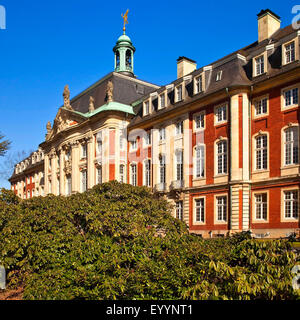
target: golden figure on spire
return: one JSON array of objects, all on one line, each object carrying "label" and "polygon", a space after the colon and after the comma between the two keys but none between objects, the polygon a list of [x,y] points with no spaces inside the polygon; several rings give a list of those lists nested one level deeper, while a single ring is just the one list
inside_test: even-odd
[{"label": "golden figure on spire", "polygon": [[129,10],[128,8],[125,14],[121,14],[121,16],[124,20],[124,25],[123,30],[125,35],[126,28],[126,24],[128,24],[128,14]]}]

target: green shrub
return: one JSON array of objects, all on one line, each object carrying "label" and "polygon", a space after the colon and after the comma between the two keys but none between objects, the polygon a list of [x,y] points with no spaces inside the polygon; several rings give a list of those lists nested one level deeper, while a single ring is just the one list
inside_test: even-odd
[{"label": "green shrub", "polygon": [[300,295],[291,286],[292,276],[290,271],[296,263],[295,258],[287,241],[254,241],[246,232],[230,238],[203,240],[189,233],[185,224],[171,216],[169,204],[165,200],[156,198],[148,188],[110,182],[95,187],[87,192],[66,197],[48,196],[19,201],[2,191],[0,198],[0,261],[7,269],[9,287],[25,286],[24,299],[208,299],[297,299]]}]

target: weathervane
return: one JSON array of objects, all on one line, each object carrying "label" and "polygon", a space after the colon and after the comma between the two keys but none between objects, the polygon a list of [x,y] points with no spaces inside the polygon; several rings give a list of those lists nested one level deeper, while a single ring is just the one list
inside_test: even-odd
[{"label": "weathervane", "polygon": [[128,8],[125,14],[121,14],[121,16],[124,20],[124,25],[123,30],[125,35],[126,28],[126,24],[128,24],[128,14],[129,10]]}]

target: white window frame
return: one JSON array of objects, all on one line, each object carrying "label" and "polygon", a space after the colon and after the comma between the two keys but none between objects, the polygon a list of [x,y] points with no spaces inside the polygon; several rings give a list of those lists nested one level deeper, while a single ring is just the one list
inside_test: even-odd
[{"label": "white window frame", "polygon": [[81,188],[81,192],[83,192],[87,191],[88,187],[88,183],[87,178],[88,180],[87,170],[82,170],[80,173],[80,180]]},{"label": "white window frame", "polygon": [[182,136],[184,128],[184,121],[182,120],[178,120],[175,124],[175,136]]},{"label": "white window frame", "polygon": [[143,115],[146,116],[150,114],[150,99],[145,101],[144,102],[144,108],[143,108],[144,110]]},{"label": "white window frame", "polygon": [[137,137],[135,139],[130,141],[130,151],[137,151],[138,148]]},{"label": "white window frame", "polygon": [[[228,222],[228,195],[226,194],[217,194],[216,193],[214,201],[215,199],[215,223],[218,224],[227,224]],[[225,220],[223,219],[219,219],[219,208],[222,207],[223,209],[225,205]],[[225,198],[225,203],[220,204],[218,203],[218,199],[220,199],[221,198]],[[224,218],[224,212],[222,212],[222,218]]]},{"label": "white window frame", "polygon": [[[286,188],[282,189],[282,211],[283,215],[282,217],[283,221],[299,221],[299,188],[297,187],[291,188],[293,187],[289,188]],[[286,205],[287,202],[291,202],[292,203],[290,216],[288,217],[287,218]],[[297,197],[292,199],[286,199],[286,195],[287,193],[291,193],[293,192],[297,192]],[[293,211],[294,207],[296,202],[296,207],[297,211],[296,216],[294,216]]]},{"label": "white window frame", "polygon": [[[151,166],[151,159],[145,159],[143,165],[144,169],[143,172],[144,170],[144,175],[143,184],[144,186],[151,187],[151,171],[152,173]],[[149,164],[149,168],[148,166]]]},{"label": "white window frame", "polygon": [[[194,147],[194,160],[195,158],[194,165],[194,179],[204,179],[205,177],[205,144],[198,144],[198,145]],[[200,153],[198,155],[198,149]],[[199,170],[199,176],[198,173],[198,168]],[[200,157],[197,156],[200,155]],[[202,152],[201,150],[202,148]]]},{"label": "white window frame", "polygon": [[222,70],[219,70],[217,73],[216,78],[216,82],[219,81],[223,80],[222,79],[222,72],[223,74]]},{"label": "white window frame", "polygon": [[[195,132],[205,130],[206,122],[206,114],[205,109],[204,111],[198,112],[197,113],[193,115],[194,129]],[[198,122],[197,118],[200,117],[204,118],[201,121],[200,119],[201,126],[199,127],[197,127],[197,120]],[[203,125],[202,127],[202,123],[203,121]]]},{"label": "white window frame", "polygon": [[[224,139],[216,141],[216,175],[227,175],[228,173],[228,143],[227,139]],[[226,149],[226,151],[222,150],[223,151],[219,153],[219,146],[220,144],[224,144]],[[222,169],[223,170],[219,171],[219,163],[221,160],[221,165]],[[224,150],[224,147],[223,148]]]},{"label": "white window frame", "polygon": [[[205,197],[196,197],[198,198],[194,198],[193,205],[194,203],[193,220],[193,224],[196,225],[202,225],[206,223],[206,217],[205,213],[206,205]],[[197,205],[198,200],[200,203],[200,205]],[[198,215],[200,219],[196,219],[198,218]],[[199,209],[199,212],[196,211]]]},{"label": "white window frame", "polygon": [[[159,107],[159,109],[163,109],[167,106],[166,101],[166,92],[162,92],[164,93],[159,94],[159,99],[158,97],[159,103],[158,101]],[[162,105],[162,97],[164,97],[164,105]]]},{"label": "white window frame", "polygon": [[[138,168],[137,163],[134,162],[130,164],[130,181],[131,185],[136,186],[138,185]],[[135,168],[135,171],[133,171],[133,168]]]},{"label": "white window frame", "polygon": [[175,152],[175,158],[174,156],[175,162],[175,180],[178,181],[183,181],[184,179],[184,153],[182,149],[177,149]]},{"label": "white window frame", "polygon": [[[294,125],[284,129],[283,133],[284,141],[283,140],[284,148],[283,146],[284,152],[284,166],[292,166],[299,165],[299,126],[295,125]],[[287,132],[291,131],[292,140],[287,141]],[[287,148],[289,145],[289,156],[287,153]],[[291,161],[287,161],[288,158]]]},{"label": "white window frame", "polygon": [[[254,170],[257,171],[264,171],[268,170],[269,166],[268,164],[269,160],[269,137],[267,133],[261,133],[257,135],[256,135],[254,139],[255,144],[254,147],[254,165],[255,163]],[[261,146],[263,145],[258,146],[258,139],[260,139],[260,140],[265,137],[266,139],[266,146]],[[261,164],[259,165],[257,160],[259,155],[261,159]]]},{"label": "white window frame", "polygon": [[71,175],[67,175],[66,178],[66,194],[67,196],[71,195],[72,191],[72,177]]},{"label": "white window frame", "polygon": [[159,127],[159,133],[158,131],[159,135],[159,142],[164,142],[166,139],[166,129],[165,127],[161,127],[160,129]]},{"label": "white window frame", "polygon": [[196,94],[200,93],[204,91],[204,73],[202,73],[194,77],[194,94]]},{"label": "white window frame", "polygon": [[[263,117],[269,115],[269,96],[267,95],[255,99],[253,102],[253,118],[258,118]],[[263,109],[266,108],[266,110],[264,113]],[[261,112],[258,112],[259,111]]]},{"label": "white window frame", "polygon": [[[269,192],[267,191],[258,191],[253,193],[253,222],[259,223],[268,222],[269,214]],[[263,197],[267,197],[265,199],[261,198]]]},{"label": "white window frame", "polygon": [[[125,164],[120,164],[119,167],[119,182],[122,183],[126,183],[126,173]],[[122,171],[121,169],[122,167]]]},{"label": "white window frame", "polygon": [[[159,173],[159,183],[164,184],[166,183],[166,156],[165,154],[161,154],[159,157],[159,163],[158,167]],[[161,160],[163,159],[164,161]]]},{"label": "white window frame", "polygon": [[[179,85],[175,87],[175,102],[179,102],[183,100],[184,100],[184,96],[183,89],[184,91],[183,87],[184,87],[183,83],[179,84]],[[181,94],[179,98],[179,95],[179,88],[181,88]]]},{"label": "white window frame", "polygon": [[177,201],[176,200],[175,207],[175,217],[178,219],[182,221],[183,219],[183,201],[181,200]]},{"label": "white window frame", "polygon": [[[101,166],[97,166],[96,168],[96,172],[97,184],[102,184],[103,182],[103,169],[102,164]],[[100,176],[99,174],[100,172]]]},{"label": "white window frame", "polygon": [[[297,60],[297,45],[298,43],[297,38],[293,39],[293,40],[283,44],[282,47],[282,64],[285,65],[286,65],[293,62]],[[291,52],[291,54],[288,60],[287,57],[287,47],[291,45],[293,45],[293,51],[289,51]],[[292,57],[292,52],[293,54],[293,60]]]},{"label": "white window frame", "polygon": [[[218,125],[226,123],[228,118],[228,105],[227,103],[223,103],[223,104],[216,106],[215,105],[214,111],[215,121],[215,125]],[[222,115],[221,119],[219,119],[219,110],[222,110],[220,114]]]},{"label": "white window frame", "polygon": [[[287,109],[299,106],[299,87],[295,86],[293,87],[291,87],[284,89],[282,93],[283,97],[283,109]],[[287,104],[287,93],[289,93],[290,98],[290,102],[291,103]]]}]

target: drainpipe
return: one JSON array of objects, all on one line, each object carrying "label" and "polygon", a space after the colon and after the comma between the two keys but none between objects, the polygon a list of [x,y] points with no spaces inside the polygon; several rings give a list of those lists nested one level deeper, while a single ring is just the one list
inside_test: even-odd
[{"label": "drainpipe", "polygon": [[[250,89],[249,100],[248,104],[249,104],[248,112],[249,130],[249,180],[251,180],[252,164],[251,157],[252,159],[252,130],[251,111],[251,105],[253,90],[253,85],[251,85]],[[251,222],[251,210],[250,212],[251,206],[251,183],[249,183],[249,216],[248,227],[251,232],[250,224]]]},{"label": "drainpipe", "polygon": [[[230,177],[231,175],[231,157],[227,156],[228,166],[228,182],[229,192],[228,210],[230,214],[230,220],[229,217],[229,213],[228,216],[228,224],[229,232],[231,229],[231,222],[232,204],[231,200],[232,198],[232,192],[230,183],[231,179]],[[226,154],[231,155],[232,149],[232,139],[231,141],[232,133],[232,128],[230,119],[229,115],[231,115],[231,101],[229,98],[228,108],[228,123],[230,127],[230,135],[229,139],[230,143],[229,146],[230,154],[229,152]],[[227,86],[226,89],[225,88],[228,97],[230,98],[229,92],[229,88]]]}]

